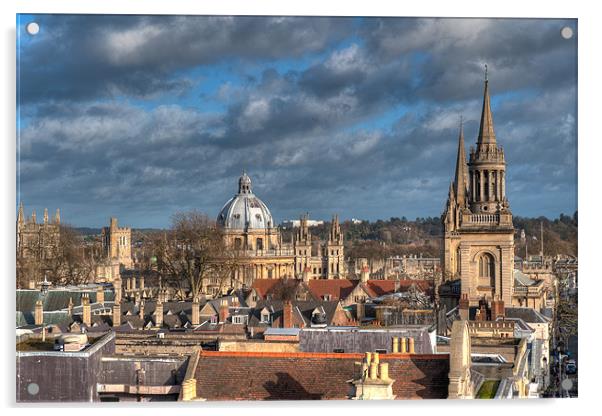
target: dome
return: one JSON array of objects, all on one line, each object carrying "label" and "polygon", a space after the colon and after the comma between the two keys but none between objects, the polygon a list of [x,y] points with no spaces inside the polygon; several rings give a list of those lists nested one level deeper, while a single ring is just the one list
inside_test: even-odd
[{"label": "dome", "polygon": [[270,212],[266,205],[252,193],[252,183],[250,178],[245,172],[239,179],[239,189],[237,194],[233,197],[224,205],[219,214],[217,220],[218,225],[227,229],[237,229],[241,230],[254,229],[265,229],[273,227],[273,220]]}]

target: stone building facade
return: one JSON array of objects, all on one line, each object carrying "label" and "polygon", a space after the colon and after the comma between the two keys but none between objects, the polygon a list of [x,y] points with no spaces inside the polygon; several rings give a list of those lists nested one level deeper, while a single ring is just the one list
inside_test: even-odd
[{"label": "stone building facade", "polygon": [[338,216],[334,216],[331,224],[327,241],[321,241],[316,248],[309,229],[307,215],[301,216],[300,225],[296,230],[291,242],[284,242],[280,230],[274,223],[271,213],[266,204],[253,193],[251,178],[245,173],[239,178],[238,191],[222,208],[217,218],[217,225],[222,229],[227,249],[236,250],[240,267],[234,272],[233,281],[251,286],[254,279],[304,278],[317,279],[336,279],[346,275],[344,257],[343,236],[341,232]]},{"label": "stone building facade", "polygon": [[461,293],[467,295],[471,306],[477,305],[480,298],[501,299],[508,305],[512,304],[514,257],[514,227],[507,197],[505,179],[506,165],[503,149],[497,144],[491,110],[488,80],[486,78],[481,119],[476,148],[471,148],[468,164],[466,160],[463,130],[460,130],[455,178],[450,187],[446,207],[442,217],[444,232],[442,248],[442,280],[461,279]]},{"label": "stone building facade", "polygon": [[25,218],[23,203],[20,202],[17,218],[17,257],[26,259],[30,258],[38,260],[42,260],[51,257],[53,250],[59,245],[60,231],[60,211],[58,208],[52,221],[49,220],[48,209],[44,210],[43,222],[38,223],[35,210],[33,210],[31,217]]}]

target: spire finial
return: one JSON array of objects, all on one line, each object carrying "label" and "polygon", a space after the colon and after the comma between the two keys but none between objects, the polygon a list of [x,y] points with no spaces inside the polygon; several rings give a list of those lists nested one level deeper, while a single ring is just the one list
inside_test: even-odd
[{"label": "spire finial", "polygon": [[488,79],[488,66],[489,65],[485,64],[485,80],[487,83]]}]

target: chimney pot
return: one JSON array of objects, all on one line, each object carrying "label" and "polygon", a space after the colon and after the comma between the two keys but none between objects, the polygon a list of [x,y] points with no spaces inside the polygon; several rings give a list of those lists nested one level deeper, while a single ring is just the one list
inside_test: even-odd
[{"label": "chimney pot", "polygon": [[407,341],[405,337],[402,337],[401,340],[401,345],[400,352],[403,353],[407,353]]},{"label": "chimney pot", "polygon": [[409,339],[409,351],[407,351],[411,354],[415,354],[415,350],[414,339],[415,338],[411,337]]},{"label": "chimney pot", "polygon": [[376,362],[372,362],[370,365],[369,370],[369,378],[373,380],[377,379],[377,373],[378,365]]},{"label": "chimney pot", "polygon": [[393,337],[392,344],[392,353],[398,353],[399,351],[399,338],[397,337]]},{"label": "chimney pot", "polygon": [[382,362],[384,363],[380,363],[380,367],[379,372],[380,373],[379,378],[384,381],[388,381],[389,379],[389,365],[390,364]]}]

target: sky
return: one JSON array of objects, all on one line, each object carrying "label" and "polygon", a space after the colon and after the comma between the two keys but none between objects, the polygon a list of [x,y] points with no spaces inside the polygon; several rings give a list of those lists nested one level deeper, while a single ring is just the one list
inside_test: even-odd
[{"label": "sky", "polygon": [[[505,149],[507,195],[513,215],[557,217],[561,213],[572,214],[577,208],[577,22],[573,19],[517,19],[256,17],[61,15],[19,15],[17,23],[17,200],[24,203],[26,215],[61,209],[61,220],[76,226],[102,227],[115,215],[121,224],[137,228],[169,226],[173,213],[197,209],[213,218],[236,192],[238,178],[244,169],[253,180],[253,192],[268,205],[276,223],[308,212],[312,219],[328,219],[337,212],[341,219],[378,219],[441,216],[454,172],[460,119],[464,120],[466,150],[476,142],[483,96],[484,67],[487,63],[495,131],[499,145]],[[24,27],[33,20],[41,26],[37,35],[29,35]],[[575,35],[570,40],[561,37],[561,28],[571,26]]]}]

